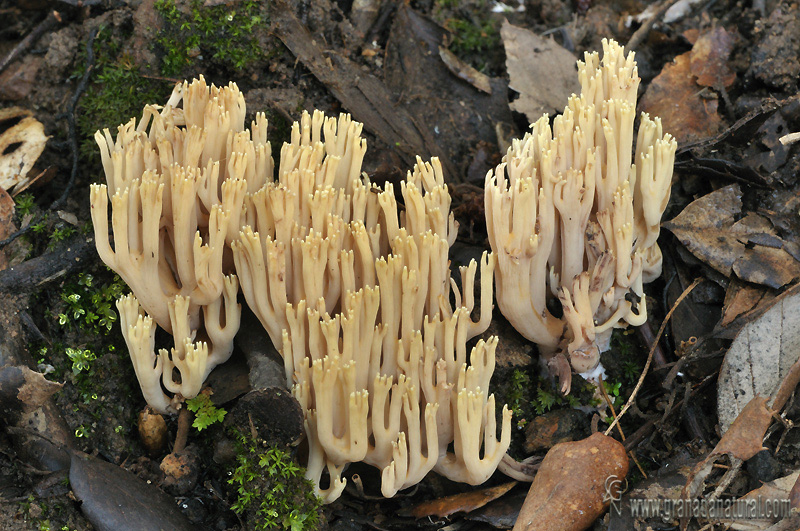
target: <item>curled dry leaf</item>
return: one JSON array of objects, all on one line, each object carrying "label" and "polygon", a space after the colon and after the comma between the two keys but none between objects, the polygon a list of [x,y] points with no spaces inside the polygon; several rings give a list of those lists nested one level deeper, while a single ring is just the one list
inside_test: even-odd
[{"label": "curled dry leaf", "polygon": [[608,505],[607,488],[612,477],[622,480],[627,474],[629,465],[624,446],[614,439],[598,432],[580,441],[557,444],[546,455],[532,484],[513,531],[576,531],[586,529],[604,512]]},{"label": "curled dry leaf", "polygon": [[800,356],[800,292],[792,290],[784,296],[777,298],[772,307],[757,318],[746,324],[737,335],[730,347],[721,366],[718,385],[718,413],[721,431],[725,432],[744,410],[746,405],[757,396],[771,396],[778,390],[782,380],[790,373],[790,369]]},{"label": "curled dry leaf", "polygon": [[[788,475],[763,484],[758,488],[749,492],[740,498],[742,500],[752,500],[756,501],[761,500],[792,500],[792,491],[800,477],[800,471],[796,471]],[[743,520],[728,520],[722,519],[720,523],[730,525],[730,529],[738,531],[776,531],[776,528],[770,527],[778,520],[778,516],[770,518],[755,518]],[[797,521],[792,528],[788,526],[783,529],[797,530]],[[792,509],[796,506],[791,503]]]},{"label": "curled dry leaf", "polygon": [[411,508],[408,513],[416,518],[421,518],[432,516],[443,518],[456,513],[469,513],[478,509],[499,498],[516,486],[518,482],[514,481],[493,487],[458,494],[420,503]]},{"label": "curled dry leaf", "polygon": [[11,192],[16,187],[24,185],[28,178],[28,174],[43,151],[49,137],[44,134],[44,128],[42,123],[35,119],[30,111],[17,107],[0,109],[0,138],[0,187]]},{"label": "curled dry leaf", "polygon": [[718,88],[731,86],[736,79],[736,74],[728,64],[728,59],[732,51],[735,40],[732,34],[721,27],[715,27],[700,36],[694,44],[691,54],[690,65],[691,73],[697,77],[697,84],[702,86]]},{"label": "curled dry leaf", "polygon": [[675,58],[671,64],[666,64],[660,74],[651,82],[640,103],[640,110],[661,118],[664,130],[672,132],[680,145],[714,136],[722,129],[722,121],[717,112],[718,102],[713,98],[707,99],[701,96],[701,90],[692,71],[691,62],[692,52],[688,52]]},{"label": "curled dry leaf", "polygon": [[742,208],[742,192],[737,184],[720,189],[692,202],[674,219],[664,224],[694,255],[725,276],[731,277],[734,273],[743,280],[777,289],[788,284],[800,276],[800,263],[784,248],[785,242],[778,236],[769,220],[753,212],[738,221],[733,221],[740,216]]},{"label": "curled dry leaf", "polygon": [[770,302],[774,297],[770,290],[760,286],[755,286],[733,278],[727,289],[723,306],[722,318],[718,324],[718,329],[727,328],[735,324],[735,321],[755,308],[763,302]]},{"label": "curled dry leaf", "polygon": [[768,398],[756,396],[750,400],[710,454],[702,461],[695,466],[689,476],[681,496],[682,499],[693,499],[698,497],[702,492],[704,481],[709,475],[718,459],[723,456],[728,456],[732,459],[743,461],[747,460],[763,449],[762,442],[767,429],[771,423],[773,411],[767,406]]},{"label": "curled dry leaf", "polygon": [[439,56],[450,71],[459,78],[469,83],[477,89],[488,94],[492,94],[492,90],[489,77],[462,61],[453,53],[442,46],[439,46]]},{"label": "curled dry leaf", "polygon": [[[521,94],[510,106],[512,110],[525,114],[530,123],[533,123],[546,113],[553,114],[561,111],[572,93],[579,93],[580,88],[576,74],[575,56],[553,40],[541,37],[526,29],[514,26],[506,20],[500,30],[506,54],[506,66],[509,77],[509,87]],[[665,126],[665,130],[674,131]]]}]

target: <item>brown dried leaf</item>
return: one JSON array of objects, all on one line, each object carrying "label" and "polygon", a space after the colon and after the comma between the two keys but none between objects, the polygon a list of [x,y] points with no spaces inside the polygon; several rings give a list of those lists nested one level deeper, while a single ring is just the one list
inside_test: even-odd
[{"label": "brown dried leaf", "polygon": [[0,138],[0,188],[10,191],[26,182],[28,174],[43,151],[48,138],[44,133],[44,128],[42,123],[35,119],[30,111],[17,107],[0,109]]},{"label": "brown dried leaf", "polygon": [[583,440],[555,445],[546,455],[532,484],[513,531],[570,531],[588,528],[609,504],[606,496],[609,477],[624,478],[628,471],[628,459],[623,445],[614,439],[598,432]]},{"label": "brown dried leaf", "polygon": [[731,344],[720,369],[718,385],[718,413],[721,431],[725,431],[743,412],[747,404],[757,396],[772,396],[779,388],[782,379],[791,374],[791,369],[800,355],[800,293],[794,291],[791,295],[779,298],[770,309],[744,326]]},{"label": "brown dried leaf", "polygon": [[715,448],[711,455],[730,455],[742,460],[748,460],[763,449],[763,442],[764,435],[772,420],[772,412],[767,406],[768,398],[757,396],[750,400],[725,433]]},{"label": "brown dried leaf", "polygon": [[488,94],[492,94],[492,90],[489,77],[462,61],[453,53],[442,46],[439,46],[439,56],[450,71],[459,78],[469,83],[477,89]]},{"label": "brown dried leaf", "polygon": [[719,324],[721,328],[729,325],[740,316],[750,311],[766,298],[771,298],[768,290],[762,287],[744,283],[734,278],[728,287],[723,305],[723,314]]},{"label": "brown dried leaf", "polygon": [[769,220],[752,212],[737,222],[732,221],[741,213],[741,191],[738,185],[731,185],[711,193],[691,203],[674,219],[664,224],[693,254],[724,275],[729,277],[734,273],[743,280],[777,289],[787,285],[800,276],[800,263],[784,248],[785,242],[777,236]]},{"label": "brown dried leaf", "polygon": [[54,394],[62,389],[63,385],[46,379],[42,374],[31,370],[26,367],[19,367],[23,378],[21,384],[17,389],[16,398],[25,409],[30,411],[40,407]]},{"label": "brown dried leaf", "polygon": [[640,110],[661,118],[665,130],[674,134],[679,144],[682,144],[715,136],[722,128],[722,122],[717,112],[718,104],[716,99],[706,99],[700,96],[700,89],[691,70],[691,52],[675,57],[671,64],[665,65],[662,71],[650,84],[640,103]]},{"label": "brown dried leaf", "polygon": [[[0,186],[0,241],[5,239],[16,230],[13,219],[15,208],[15,203],[9,194]],[[8,265],[6,256],[2,250],[0,250],[0,270],[5,269]]]},{"label": "brown dried leaf", "polygon": [[430,516],[443,518],[456,513],[469,513],[476,510],[501,497],[518,484],[514,481],[493,487],[453,495],[420,503],[411,508],[407,513],[418,519]]},{"label": "brown dried leaf", "polygon": [[734,37],[721,27],[716,27],[700,36],[694,45],[691,54],[691,73],[697,77],[697,83],[702,86],[719,88],[731,86],[736,79],[736,74],[728,65],[728,59],[733,49]]},{"label": "brown dried leaf", "polygon": [[506,20],[501,29],[501,36],[503,40],[506,54],[506,66],[509,77],[509,87],[520,93],[520,97],[510,104],[511,109],[524,114],[531,123],[539,119],[542,114],[561,112],[571,94],[579,92],[580,88],[576,71],[576,59],[574,55],[551,39],[541,37],[526,29],[514,26]]},{"label": "brown dried leaf", "polygon": [[674,234],[690,252],[724,275],[730,276],[734,262],[744,251],[744,246],[731,230],[734,217],[740,213],[742,208],[741,191],[738,185],[731,185],[711,193],[692,202],[677,217],[663,225]]},{"label": "brown dried leaf", "polygon": [[750,400],[725,433],[712,452],[702,461],[695,466],[689,475],[681,495],[682,499],[697,498],[701,493],[704,482],[711,472],[719,457],[726,456],[743,461],[752,457],[763,449],[762,441],[772,419],[772,412],[767,406],[768,398],[757,396]]}]

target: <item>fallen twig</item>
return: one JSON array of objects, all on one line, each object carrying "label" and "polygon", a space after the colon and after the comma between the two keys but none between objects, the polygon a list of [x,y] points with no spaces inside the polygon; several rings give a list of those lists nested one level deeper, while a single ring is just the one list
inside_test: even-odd
[{"label": "fallen twig", "polygon": [[54,201],[45,212],[37,216],[25,226],[10,235],[5,239],[0,241],[0,249],[13,242],[20,236],[30,231],[32,227],[47,217],[48,213],[60,209],[65,202],[74,185],[78,173],[79,151],[75,119],[75,112],[78,102],[88,83],[94,64],[93,44],[98,31],[95,27],[90,33],[87,44],[87,64],[83,75],[68,105],[66,112],[55,117],[59,119],[66,118],[68,123],[69,144],[72,157],[72,166],[69,180],[65,189],[59,198]]},{"label": "fallen twig", "polygon": [[703,278],[698,278],[679,296],[670,310],[665,317],[650,350],[646,364],[634,389],[625,405],[618,416],[614,420],[605,432],[606,437],[618,423],[630,407],[644,382],[646,376],[650,366],[653,361],[655,349],[672,315],[680,304],[691,292],[696,286],[704,280]]},{"label": "fallen twig", "polygon": [[656,22],[661,19],[664,15],[678,0],[666,0],[656,12],[635,31],[624,48],[629,51],[633,50],[639,46],[643,41]]},{"label": "fallen twig", "polygon": [[43,21],[41,22],[21,41],[0,61],[0,72],[2,72],[12,63],[25,53],[41,37],[55,27],[61,20],[60,14],[56,11],[51,11]]}]

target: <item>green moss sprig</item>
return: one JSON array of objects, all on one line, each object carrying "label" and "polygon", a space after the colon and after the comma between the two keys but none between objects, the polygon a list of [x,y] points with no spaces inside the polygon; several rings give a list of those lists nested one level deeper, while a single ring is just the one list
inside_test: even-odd
[{"label": "green moss sprig", "polygon": [[238,434],[237,466],[231,474],[229,482],[236,490],[237,498],[231,509],[238,514],[246,517],[246,529],[257,531],[278,530],[301,531],[314,531],[319,524],[321,500],[313,494],[313,485],[304,476],[304,470],[296,463],[288,452],[278,447],[266,446],[246,435]]}]

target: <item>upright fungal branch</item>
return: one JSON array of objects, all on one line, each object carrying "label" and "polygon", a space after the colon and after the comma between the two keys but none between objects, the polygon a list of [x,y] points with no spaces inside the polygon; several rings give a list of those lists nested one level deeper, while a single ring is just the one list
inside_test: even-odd
[{"label": "upright fungal branch", "polygon": [[[239,326],[238,281],[226,259],[226,243],[238,235],[245,193],[261,188],[274,172],[270,146],[266,139],[266,117],[259,113],[250,130],[244,128],[245,100],[234,83],[222,88],[208,85],[201,79],[178,85],[165,106],[147,105],[138,126],[135,119],[119,127],[116,139],[106,130],[95,134],[101,153],[107,184],[91,187],[91,204],[97,250],[102,260],[125,280],[135,294],[118,300],[123,331],[146,401],[162,412],[173,409],[175,400],[194,397],[211,369],[228,359],[233,349],[233,338]],[[175,346],[170,353],[162,349],[157,356],[153,351],[154,323],[173,334]],[[108,236],[108,204],[110,199],[113,249]],[[171,398],[163,392],[162,386],[175,395]]]},{"label": "upright fungal branch", "polygon": [[[581,94],[570,98],[563,114],[554,119],[552,129],[547,114],[531,126],[532,131],[513,143],[501,164],[487,175],[485,191],[486,218],[490,244],[498,259],[495,273],[498,307],[513,326],[528,339],[537,343],[552,369],[560,378],[564,392],[568,392],[572,369],[583,374],[598,368],[600,352],[607,349],[612,328],[643,324],[647,316],[642,286],[661,274],[661,253],[657,243],[661,218],[669,198],[676,143],[669,134],[663,134],[660,120],[642,113],[637,136],[634,131],[636,99],[639,80],[633,53],[626,54],[616,42],[604,40],[602,64],[597,53],[588,54],[578,64]],[[548,311],[548,300],[559,299],[564,316],[558,317]]]},{"label": "upright fungal branch", "polygon": [[[364,461],[382,470],[382,492],[386,497],[418,482],[433,468],[456,480],[479,484],[490,476],[510,443],[510,412],[504,411],[502,436],[497,440],[493,397],[488,394],[488,382],[494,367],[495,339],[477,344],[468,359],[465,341],[486,330],[491,318],[493,256],[485,255],[481,263],[481,319],[471,321],[476,263],[461,269],[463,295],[451,284],[448,253],[458,231],[449,210],[450,199],[438,159],[418,163],[400,187],[405,209],[400,208],[391,184],[382,189],[371,184],[359,169],[367,146],[360,136],[361,126],[344,114],[335,120],[316,112],[293,125],[292,141],[282,148],[277,181],[246,197],[245,226],[231,246],[245,298],[284,357],[287,381],[303,407],[309,446],[308,474],[327,503],[339,497],[346,481],[341,476],[347,463]],[[454,443],[454,453],[447,454],[448,444]],[[329,475],[323,488],[323,471]]]},{"label": "upright fungal branch", "polygon": [[[481,263],[481,318],[475,322],[469,317],[475,305],[473,294],[477,263],[461,269],[463,297],[450,281],[448,252],[455,225],[449,213],[441,167],[435,159],[429,164],[419,162],[402,187],[406,207],[401,216],[391,187],[376,193],[383,213],[374,231],[389,240],[389,252],[361,263],[353,259],[353,248],[340,251],[336,270],[341,277],[342,295],[334,316],[328,311],[329,301],[323,297],[286,305],[287,328],[282,331],[282,353],[294,394],[303,407],[309,443],[308,477],[316,483],[319,495],[327,502],[337,499],[346,484],[341,474],[348,463],[362,461],[381,469],[383,495],[388,497],[418,482],[432,469],[454,480],[479,485],[493,473],[509,446],[511,412],[504,407],[501,435],[497,435],[494,399],[488,392],[497,339],[479,341],[468,356],[466,342],[489,327],[494,257],[485,253]],[[327,486],[323,487],[322,474],[327,469]]]},{"label": "upright fungal branch", "polygon": [[[109,184],[92,187],[92,205],[98,251],[103,260],[120,274],[135,293],[117,301],[125,337],[145,398],[158,411],[172,411],[176,401],[196,395],[211,369],[228,358],[239,322],[238,288],[284,358],[287,382],[303,407],[309,447],[308,474],[326,501],[336,500],[344,487],[343,470],[349,462],[366,461],[382,470],[382,491],[387,497],[418,482],[432,469],[452,479],[476,484],[487,480],[510,444],[510,412],[504,407],[501,435],[497,438],[494,399],[488,392],[497,340],[479,341],[468,356],[465,342],[486,330],[491,320],[494,256],[485,252],[481,262],[480,318],[473,320],[476,262],[461,268],[461,292],[450,276],[448,254],[458,232],[439,160],[418,163],[400,187],[404,208],[399,207],[393,186],[375,187],[360,170],[367,143],[360,135],[362,126],[347,115],[327,119],[321,112],[305,113],[281,151],[276,180],[262,113],[248,130],[244,128],[244,101],[235,85],[208,88],[202,79],[178,87],[165,107],[146,106],[143,122],[122,125],[115,141],[108,132],[97,135]],[[154,352],[155,323],[173,334],[175,346],[171,351]],[[108,199],[112,204],[113,250],[108,238]],[[327,486],[322,488],[324,469],[328,472]]]}]

